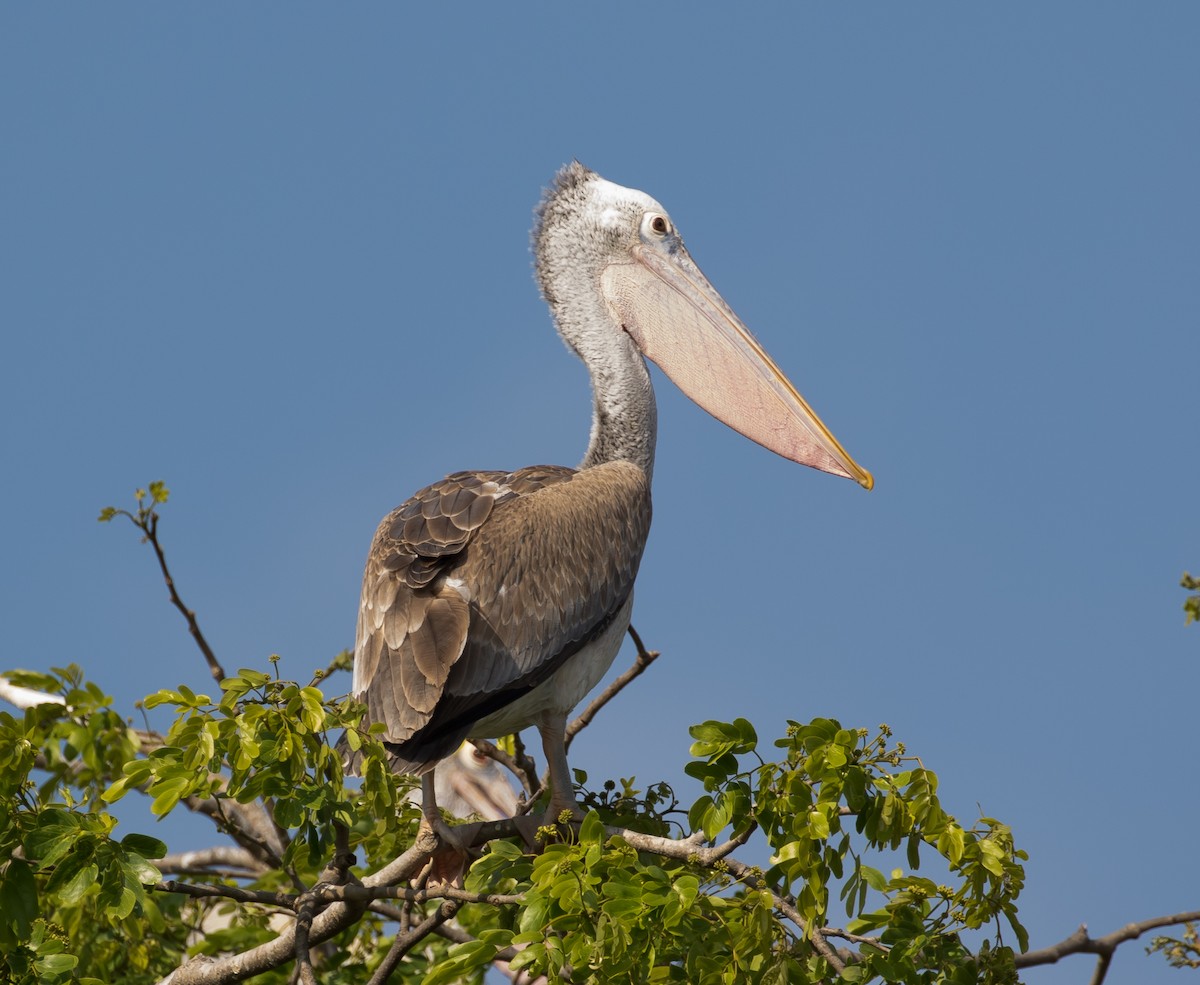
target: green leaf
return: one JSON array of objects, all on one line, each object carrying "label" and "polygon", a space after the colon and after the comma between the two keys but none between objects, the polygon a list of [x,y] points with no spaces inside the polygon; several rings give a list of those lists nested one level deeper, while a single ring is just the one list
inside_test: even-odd
[{"label": "green leaf", "polygon": [[891,922],[891,914],[885,910],[880,910],[869,913],[865,913],[848,923],[846,928],[850,933],[862,935],[869,934],[873,931],[886,926]]},{"label": "green leaf", "polygon": [[438,962],[423,980],[422,985],[448,985],[453,982],[457,982],[468,976],[470,972],[491,962],[497,950],[493,944],[482,940],[473,940],[461,944],[457,944],[450,948],[447,957]]},{"label": "green leaf", "polygon": [[754,749],[758,740],[756,731],[751,722],[744,718],[739,717],[734,720],[733,724],[738,734],[739,739],[745,750],[738,750],[748,752]]},{"label": "green leaf", "polygon": [[19,859],[11,859],[4,872],[0,887],[0,916],[14,931],[17,939],[26,939],[29,935],[32,923],[38,914],[38,893],[32,867]]},{"label": "green leaf", "polygon": [[580,844],[586,844],[602,845],[606,838],[606,832],[597,812],[593,810],[588,812],[582,823],[579,836]]},{"label": "green leaf", "polygon": [[98,872],[98,866],[86,858],[81,859],[77,862],[74,856],[68,856],[56,869],[47,886],[47,890],[55,895],[63,904],[71,905],[78,902],[96,883]]},{"label": "green leaf", "polygon": [[127,880],[140,886],[156,884],[161,878],[161,871],[136,852],[126,852],[123,863]]},{"label": "green leaf", "polygon": [[48,954],[38,959],[35,964],[40,976],[52,977],[61,976],[69,972],[77,966],[79,960],[75,955],[64,953]]},{"label": "green leaf", "polygon": [[252,687],[260,687],[266,684],[271,680],[270,675],[256,670],[245,668],[240,668],[237,672],[238,676],[243,678],[250,683]]},{"label": "green leaf", "polygon": [[828,839],[830,832],[828,819],[825,814],[818,810],[812,810],[808,815],[808,829],[810,836],[817,840],[824,840]]},{"label": "green leaf", "polygon": [[127,851],[134,852],[145,859],[161,858],[167,854],[167,847],[165,843],[154,837],[136,833],[131,833],[123,838],[120,843]]},{"label": "green leaf", "polygon": [[672,891],[677,895],[684,910],[690,909],[699,894],[699,881],[697,877],[690,875],[682,875],[675,879],[671,887]]},{"label": "green leaf", "polygon": [[36,828],[25,837],[24,846],[27,856],[40,862],[44,866],[53,865],[71,849],[80,834],[78,819],[76,815],[63,810],[47,809],[39,815]]},{"label": "green leaf", "polygon": [[151,806],[151,812],[160,818],[170,812],[178,803],[182,797],[185,784],[170,786],[154,797]]},{"label": "green leaf", "polygon": [[939,852],[945,856],[953,866],[957,866],[962,858],[965,846],[965,833],[958,824],[950,823],[938,838],[937,848]]},{"label": "green leaf", "polygon": [[920,854],[919,850],[921,841],[919,835],[914,832],[908,839],[907,844],[907,860],[910,869],[915,870],[920,867]]},{"label": "green leaf", "polygon": [[713,797],[704,794],[693,804],[688,813],[688,823],[690,831],[701,831],[704,827],[704,821],[713,806]]},{"label": "green leaf", "polygon": [[1017,908],[1015,904],[1010,901],[1002,904],[1002,911],[1014,932],[1017,937],[1020,950],[1023,953],[1027,952],[1029,947],[1029,937],[1026,929],[1017,918]]},{"label": "green leaf", "polygon": [[3,676],[15,685],[37,691],[53,694],[57,694],[62,685],[62,679],[53,675],[40,672],[16,669],[3,672]]},{"label": "green leaf", "polygon": [[862,864],[859,868],[860,875],[863,881],[871,888],[881,893],[887,889],[888,881],[882,872],[872,867]]}]

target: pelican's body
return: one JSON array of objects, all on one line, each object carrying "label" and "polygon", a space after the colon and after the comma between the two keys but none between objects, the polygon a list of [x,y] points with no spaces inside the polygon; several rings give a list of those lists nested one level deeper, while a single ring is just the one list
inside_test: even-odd
[{"label": "pelican's body", "polygon": [[353,691],[367,706],[369,720],[385,724],[384,740],[400,768],[422,774],[427,819],[438,825],[430,769],[468,737],[493,737],[537,725],[551,770],[551,814],[575,807],[562,737],[567,715],[610,667],[629,624],[633,586],[649,530],[656,431],[655,401],[644,357],[652,359],[700,406],[753,440],[795,461],[855,479],[869,489],[872,478],[849,457],[695,266],[661,206],[644,193],[614,185],[576,162],[563,169],[539,207],[533,242],[538,281],[563,339],[587,364],[593,383],[594,409],[589,449],[578,469],[541,465],[517,471],[458,472],[416,494],[381,522],[368,557],[359,612]]}]

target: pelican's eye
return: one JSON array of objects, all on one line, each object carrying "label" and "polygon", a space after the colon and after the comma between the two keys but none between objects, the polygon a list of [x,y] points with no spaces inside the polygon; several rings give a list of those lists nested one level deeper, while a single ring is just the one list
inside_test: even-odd
[{"label": "pelican's eye", "polygon": [[668,236],[671,232],[671,227],[670,222],[664,215],[657,213],[647,213],[643,221],[643,228],[648,235],[658,239],[662,239]]}]

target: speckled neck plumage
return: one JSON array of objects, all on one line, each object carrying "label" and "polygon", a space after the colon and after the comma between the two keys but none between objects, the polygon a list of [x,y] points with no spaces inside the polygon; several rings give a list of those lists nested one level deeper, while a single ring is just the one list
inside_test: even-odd
[{"label": "speckled neck plumage", "polygon": [[[656,406],[650,378],[643,358],[602,296],[598,282],[604,267],[624,245],[609,218],[623,206],[642,204],[618,201],[613,194],[618,188],[575,161],[561,169],[538,207],[533,235],[536,276],[562,339],[588,366],[593,390],[593,417],[589,445],[580,467],[586,468],[612,461],[630,461],[652,476],[657,428]],[[630,190],[618,189],[628,198]]]}]

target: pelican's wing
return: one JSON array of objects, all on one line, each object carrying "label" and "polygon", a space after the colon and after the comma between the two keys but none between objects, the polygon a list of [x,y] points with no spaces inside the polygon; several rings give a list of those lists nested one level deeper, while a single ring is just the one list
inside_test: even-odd
[{"label": "pelican's wing", "polygon": [[416,494],[381,523],[368,558],[359,613],[353,692],[367,704],[369,720],[384,723],[389,750],[416,772],[453,751],[477,721],[522,696],[550,676],[569,657],[605,629],[630,594],[651,519],[648,479],[640,469],[624,461],[581,471],[542,465],[513,472],[456,473]]}]

